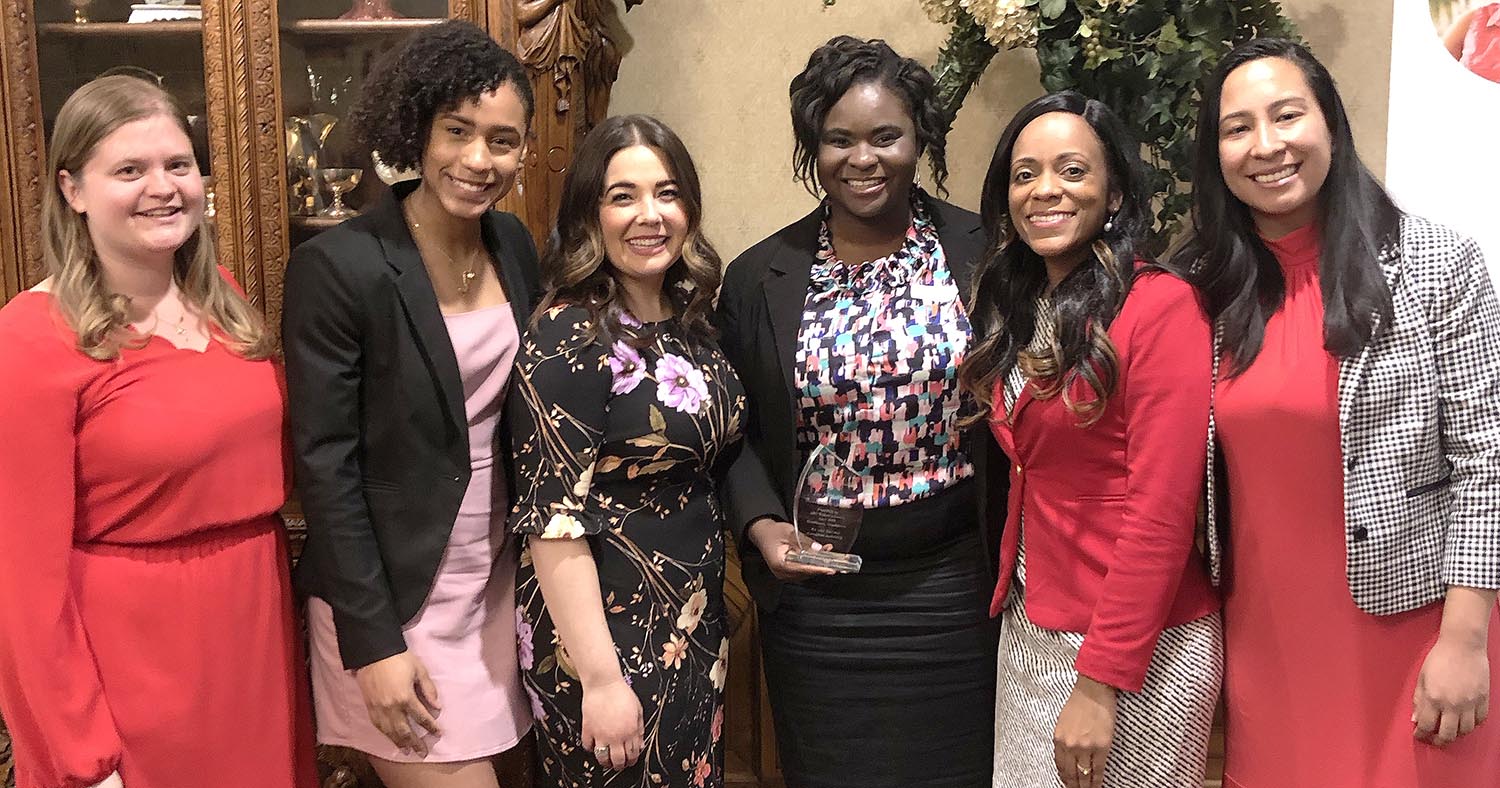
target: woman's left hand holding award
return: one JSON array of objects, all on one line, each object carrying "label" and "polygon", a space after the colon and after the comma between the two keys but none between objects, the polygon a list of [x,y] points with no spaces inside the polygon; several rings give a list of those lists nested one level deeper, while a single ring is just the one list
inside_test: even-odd
[{"label": "woman's left hand holding award", "polygon": [[[800,538],[796,529],[792,524],[769,517],[765,517],[752,522],[747,531],[747,536],[764,558],[775,577],[785,582],[798,582],[814,577],[836,574],[834,569],[788,561],[788,555],[800,549],[808,548],[809,544],[805,537]],[[814,551],[821,551],[823,546],[813,542],[809,547]]]}]

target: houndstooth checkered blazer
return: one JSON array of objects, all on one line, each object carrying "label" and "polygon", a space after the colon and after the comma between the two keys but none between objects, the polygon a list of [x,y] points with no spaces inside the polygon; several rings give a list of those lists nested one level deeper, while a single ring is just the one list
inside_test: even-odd
[{"label": "houndstooth checkered blazer", "polygon": [[[1399,248],[1382,253],[1381,264],[1394,301],[1393,325],[1376,327],[1375,338],[1355,357],[1339,361],[1338,404],[1343,463],[1347,574],[1354,602],[1367,613],[1385,615],[1410,610],[1442,598],[1450,585],[1500,589],[1500,308],[1477,243],[1444,227],[1411,215],[1401,221]],[[1210,414],[1206,547],[1212,581],[1220,581],[1226,523],[1215,495],[1215,432]],[[1214,379],[1219,375],[1220,337],[1216,331]]]}]

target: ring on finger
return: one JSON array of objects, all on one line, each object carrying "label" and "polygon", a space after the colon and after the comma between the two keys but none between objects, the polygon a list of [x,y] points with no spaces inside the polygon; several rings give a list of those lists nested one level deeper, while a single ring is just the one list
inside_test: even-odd
[{"label": "ring on finger", "polygon": [[1077,766],[1077,770],[1079,774],[1086,777],[1091,775],[1092,771],[1090,767],[1080,763]]}]

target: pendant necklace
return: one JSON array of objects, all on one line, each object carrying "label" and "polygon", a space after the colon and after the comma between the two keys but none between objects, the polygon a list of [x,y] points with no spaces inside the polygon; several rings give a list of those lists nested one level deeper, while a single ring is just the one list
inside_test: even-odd
[{"label": "pendant necklace", "polygon": [[[476,249],[470,256],[468,261],[459,274],[458,292],[462,295],[467,295],[469,291],[471,282],[477,277],[474,264],[479,255]],[[451,270],[459,267],[451,255],[438,243],[434,242],[433,245],[437,250],[448,262]],[[421,230],[422,224],[415,220],[414,209],[408,211],[411,226],[413,230]]]}]

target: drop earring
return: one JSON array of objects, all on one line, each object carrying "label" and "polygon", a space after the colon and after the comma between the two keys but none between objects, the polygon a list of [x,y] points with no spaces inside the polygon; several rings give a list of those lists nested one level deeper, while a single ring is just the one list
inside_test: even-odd
[{"label": "drop earring", "polygon": [[1114,227],[1113,216],[1112,218],[1107,219],[1102,228],[1104,233],[1108,233],[1113,231]]},{"label": "drop earring", "polygon": [[524,180],[524,166],[518,167],[515,185],[516,192],[518,196],[524,199],[525,195]]}]

